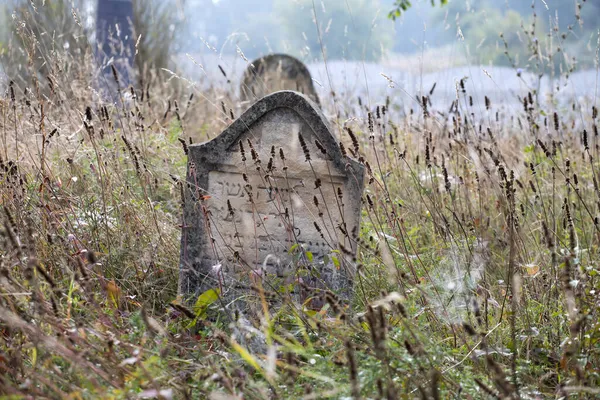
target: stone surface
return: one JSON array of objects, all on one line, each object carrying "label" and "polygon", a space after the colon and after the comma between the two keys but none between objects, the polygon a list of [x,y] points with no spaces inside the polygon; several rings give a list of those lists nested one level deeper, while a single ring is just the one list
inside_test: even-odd
[{"label": "stone surface", "polygon": [[[364,169],[361,164],[343,155],[328,127],[327,121],[315,103],[302,94],[291,91],[279,91],[258,101],[218,137],[206,143],[189,146],[187,185],[184,189],[184,210],[180,270],[180,291],[186,298],[191,299],[209,289],[219,288],[227,302],[242,297],[247,300],[254,293],[249,289],[260,280],[266,290],[275,291],[286,285],[297,294],[300,287],[298,277],[310,288],[329,288],[347,299],[351,291],[354,271],[351,259],[357,248]],[[305,148],[310,153],[310,161],[306,160]]]},{"label": "stone surface", "polygon": [[240,99],[243,105],[249,106],[257,100],[273,92],[284,90],[293,90],[304,94],[319,105],[319,99],[314,86],[311,75],[307,67],[299,60],[291,56],[283,54],[271,54],[255,60],[250,64],[244,73],[240,87]]},{"label": "stone surface", "polygon": [[[100,45],[99,49],[106,60],[113,58],[113,63],[118,72],[123,85],[125,86],[129,83],[130,77],[130,67],[133,66],[134,46],[132,27],[133,19],[133,5],[132,0],[98,0],[96,30],[97,41]],[[109,66],[105,72],[110,73],[111,70]]]}]

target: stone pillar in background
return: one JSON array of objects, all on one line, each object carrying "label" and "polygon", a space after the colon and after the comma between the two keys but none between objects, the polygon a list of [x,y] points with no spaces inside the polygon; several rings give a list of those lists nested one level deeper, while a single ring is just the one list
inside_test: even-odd
[{"label": "stone pillar in background", "polygon": [[103,72],[111,74],[110,63],[106,63],[112,58],[119,75],[121,87],[129,85],[131,78],[131,70],[134,60],[133,16],[133,5],[132,0],[98,0],[96,28],[96,37],[101,64],[105,69]]}]

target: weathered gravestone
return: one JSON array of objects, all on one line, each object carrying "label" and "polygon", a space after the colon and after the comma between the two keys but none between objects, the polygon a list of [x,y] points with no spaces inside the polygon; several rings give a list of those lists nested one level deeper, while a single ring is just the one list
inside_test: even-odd
[{"label": "weathered gravestone", "polygon": [[[123,85],[127,87],[130,77],[129,69],[133,66],[134,48],[132,25],[134,16],[132,0],[98,0],[96,28],[96,41],[100,45],[99,49],[107,60],[113,58],[113,64],[117,70]],[[110,73],[110,66],[105,72]]]},{"label": "weathered gravestone", "polygon": [[261,98],[273,92],[284,90],[293,90],[304,94],[319,105],[319,100],[309,71],[305,65],[299,60],[291,56],[283,54],[271,54],[255,60],[251,63],[245,71],[240,88],[240,99],[244,104],[252,103]]},{"label": "weathered gravestone", "polygon": [[185,189],[180,271],[180,293],[192,299],[210,289],[220,289],[225,302],[242,297],[247,301],[253,293],[250,289],[259,279],[265,289],[272,292],[286,285],[294,290],[296,296],[299,291],[299,277],[310,288],[328,288],[347,299],[352,288],[353,264],[348,259],[356,252],[364,171],[364,167],[342,153],[328,127],[328,123],[315,104],[304,95],[291,91],[280,91],[261,99],[235,121],[218,137],[208,142],[189,147],[188,183]]}]

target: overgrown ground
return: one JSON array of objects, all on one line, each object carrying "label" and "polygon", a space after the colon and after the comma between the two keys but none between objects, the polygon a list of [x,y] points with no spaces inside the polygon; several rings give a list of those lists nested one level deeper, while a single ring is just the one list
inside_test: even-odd
[{"label": "overgrown ground", "polygon": [[[229,320],[208,295],[191,307],[177,295],[182,182],[186,166],[185,145],[213,137],[231,122],[236,102],[233,86],[230,92],[210,91],[168,74],[150,76],[130,89],[108,76],[112,89],[108,94],[99,89],[99,67],[89,52],[82,62],[73,62],[66,53],[37,49],[29,55],[45,59],[47,74],[29,74],[27,80],[10,84],[0,100],[2,236],[0,280],[0,394],[6,398],[351,398],[595,398],[600,395],[600,266],[600,213],[598,112],[593,99],[578,99],[562,107],[555,98],[539,99],[534,90],[520,94],[522,110],[507,110],[486,100],[480,107],[458,81],[457,100],[451,107],[424,96],[405,117],[396,111],[404,96],[368,108],[362,100],[324,99],[334,114],[332,128],[349,153],[366,164],[367,176],[353,305],[344,309],[331,294],[320,312],[297,305],[267,309],[260,321]],[[268,344],[264,353],[250,352],[242,345],[245,334],[260,331]]]}]

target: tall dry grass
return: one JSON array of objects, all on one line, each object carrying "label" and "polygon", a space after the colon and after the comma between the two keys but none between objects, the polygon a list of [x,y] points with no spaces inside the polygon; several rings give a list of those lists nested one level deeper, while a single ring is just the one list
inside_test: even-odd
[{"label": "tall dry grass", "polygon": [[[510,112],[486,99],[480,108],[466,89],[463,81],[457,82],[457,100],[451,105],[437,103],[434,91],[421,97],[406,117],[392,110],[401,97],[369,108],[362,99],[330,98],[336,110],[352,110],[352,117],[333,125],[345,151],[365,165],[367,177],[351,307],[327,289],[306,294],[324,305],[316,310],[289,299],[277,308],[265,307],[257,321],[220,310],[220,302],[206,300],[193,306],[177,296],[181,203],[187,144],[213,137],[232,121],[237,97],[233,88],[224,92],[203,90],[167,73],[157,73],[134,87],[123,87],[116,76],[104,77],[92,50],[78,61],[64,48],[51,53],[36,47],[46,62],[47,74],[32,73],[29,81],[9,81],[0,100],[0,189],[2,209],[2,241],[0,255],[0,393],[8,398],[341,398],[595,398],[600,384],[599,268],[598,112],[593,99],[575,99],[564,108],[538,98],[533,90],[519,94],[523,109]],[[252,342],[252,336],[264,342],[264,351],[249,351],[243,344]],[[104,79],[113,80],[113,91],[103,92],[96,84]],[[310,269],[310,260],[298,256],[298,267]]]}]

